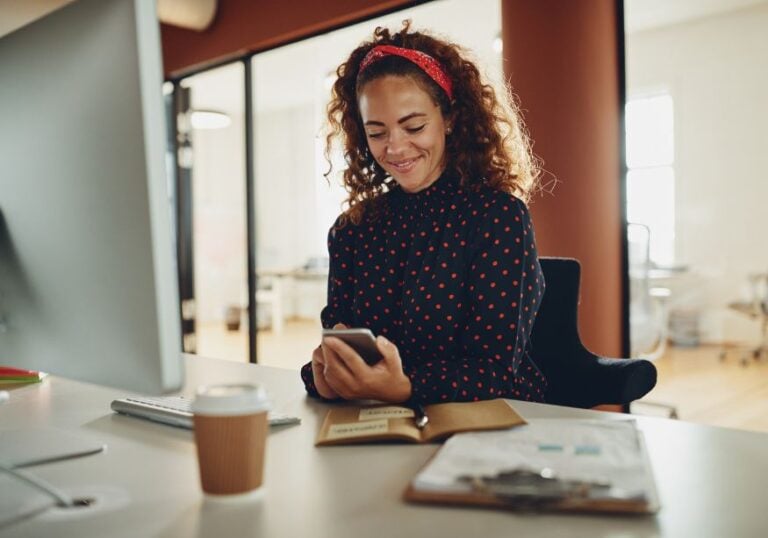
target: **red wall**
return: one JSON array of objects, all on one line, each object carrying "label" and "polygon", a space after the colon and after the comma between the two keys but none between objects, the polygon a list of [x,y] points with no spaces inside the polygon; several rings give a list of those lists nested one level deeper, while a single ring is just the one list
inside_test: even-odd
[{"label": "red wall", "polygon": [[540,255],[576,257],[582,264],[580,327],[584,343],[595,353],[618,357],[622,350],[622,245],[620,177],[620,109],[616,11],[615,0],[502,0],[505,71],[521,101],[528,128],[534,142],[534,151],[544,162],[545,180],[558,179],[553,195],[537,196],[531,206]]},{"label": "red wall", "polygon": [[167,25],[161,25],[163,56],[166,76],[178,76],[195,68],[253,51],[262,50],[397,8],[415,4],[410,0],[219,0],[219,8],[212,24],[205,32],[198,32]]}]

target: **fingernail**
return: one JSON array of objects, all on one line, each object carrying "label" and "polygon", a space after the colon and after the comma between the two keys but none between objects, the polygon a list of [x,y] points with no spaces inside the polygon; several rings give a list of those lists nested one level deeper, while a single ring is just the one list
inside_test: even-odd
[{"label": "fingernail", "polygon": [[377,338],[381,344],[387,346],[391,345],[391,343],[386,337],[379,335]]}]

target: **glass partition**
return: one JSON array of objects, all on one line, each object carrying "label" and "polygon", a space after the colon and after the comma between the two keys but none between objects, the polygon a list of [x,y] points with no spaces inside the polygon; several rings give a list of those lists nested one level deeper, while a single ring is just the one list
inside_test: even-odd
[{"label": "glass partition", "polygon": [[196,321],[196,352],[202,356],[248,361],[247,312],[247,276],[246,265],[247,251],[245,201],[244,68],[240,61],[189,77],[181,81],[181,88],[189,92],[190,109],[178,118],[180,133],[187,133],[188,145],[186,159],[191,175],[190,187],[193,247],[194,302],[186,308],[193,311]]}]

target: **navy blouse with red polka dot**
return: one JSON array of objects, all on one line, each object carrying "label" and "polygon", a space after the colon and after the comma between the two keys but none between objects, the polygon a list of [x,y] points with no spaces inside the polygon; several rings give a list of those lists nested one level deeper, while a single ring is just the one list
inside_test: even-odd
[{"label": "navy blouse with red polka dot", "polygon": [[[404,371],[411,380],[414,401],[422,403],[508,398],[543,402],[546,380],[528,353],[530,335],[544,289],[544,280],[536,253],[532,223],[526,205],[512,195],[485,187],[477,191],[461,188],[457,179],[446,174],[421,192],[410,194],[397,187],[383,195],[383,209],[376,221],[365,217],[358,226],[350,223],[340,228],[337,221],[329,233],[330,266],[327,305],[320,314],[323,328],[342,323],[350,327],[366,327],[392,341],[399,349]],[[310,395],[317,396],[310,362],[300,372]]]}]

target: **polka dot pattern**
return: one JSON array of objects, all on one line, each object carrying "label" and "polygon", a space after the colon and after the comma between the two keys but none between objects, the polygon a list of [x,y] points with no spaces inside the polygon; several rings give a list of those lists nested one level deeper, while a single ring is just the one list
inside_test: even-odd
[{"label": "polka dot pattern", "polygon": [[[509,398],[543,402],[546,380],[529,355],[529,338],[544,290],[544,281],[535,248],[533,227],[525,204],[513,196],[487,188],[476,191],[463,190],[456,179],[446,175],[423,191],[410,195],[397,187],[385,195],[385,210],[375,223],[364,219],[360,224],[331,229],[328,242],[330,258],[328,301],[320,316],[325,328],[341,322],[351,327],[366,327],[397,344],[405,371],[412,383],[414,400],[424,403]],[[301,371],[308,393],[317,397],[310,362]]]}]

